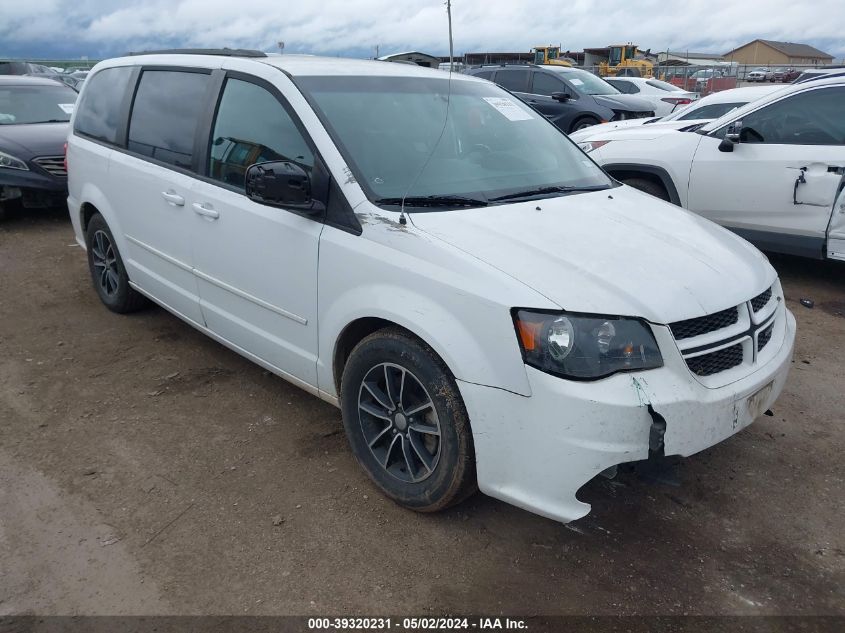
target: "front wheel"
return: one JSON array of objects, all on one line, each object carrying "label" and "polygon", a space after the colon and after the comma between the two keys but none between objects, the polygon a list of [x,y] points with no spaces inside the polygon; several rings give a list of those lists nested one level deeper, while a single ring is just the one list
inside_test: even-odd
[{"label": "front wheel", "polygon": [[344,369],[341,384],[341,405],[345,430],[354,455],[367,474],[385,494],[400,505],[421,512],[438,511],[461,501],[476,490],[474,452],[469,420],[454,378],[443,362],[431,348],[399,328],[378,331],[361,341],[352,352]]},{"label": "front wheel", "polygon": [[577,120],[570,131],[573,132],[581,130],[598,124],[599,122],[597,120],[590,118],[583,118],[578,120]]}]

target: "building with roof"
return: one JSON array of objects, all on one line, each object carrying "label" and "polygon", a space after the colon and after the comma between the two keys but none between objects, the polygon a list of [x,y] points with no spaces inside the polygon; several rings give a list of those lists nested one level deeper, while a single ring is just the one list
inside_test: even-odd
[{"label": "building with roof", "polygon": [[760,39],[756,39],[724,54],[723,58],[741,64],[782,65],[821,65],[833,63],[834,57],[812,46],[800,43],[784,42]]}]

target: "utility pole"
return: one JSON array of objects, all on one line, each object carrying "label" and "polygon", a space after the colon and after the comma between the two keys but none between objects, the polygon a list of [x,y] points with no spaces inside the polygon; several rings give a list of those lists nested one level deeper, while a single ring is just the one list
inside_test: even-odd
[{"label": "utility pole", "polygon": [[451,11],[451,0],[446,0],[449,34],[449,51],[450,69],[450,73],[454,71],[453,50],[452,20]]}]

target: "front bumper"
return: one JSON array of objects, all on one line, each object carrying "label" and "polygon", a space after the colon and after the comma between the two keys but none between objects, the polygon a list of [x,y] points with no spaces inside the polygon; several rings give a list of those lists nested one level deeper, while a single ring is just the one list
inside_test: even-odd
[{"label": "front bumper", "polygon": [[0,201],[19,201],[24,208],[45,208],[64,205],[68,189],[66,179],[59,179],[32,169],[27,170],[0,169]]},{"label": "front bumper", "polygon": [[[575,498],[578,489],[600,472],[618,464],[646,459],[649,455],[649,441],[655,421],[664,419],[663,454],[687,456],[712,446],[745,428],[774,403],[784,387],[791,363],[796,327],[793,315],[785,310],[784,334],[778,351],[750,374],[730,384],[712,389],[695,379],[680,356],[665,358],[663,368],[644,372],[619,374],[592,383],[563,380],[527,367],[532,394],[529,398],[508,391],[464,382],[458,383],[470,417],[476,452],[478,482],[481,492],[552,519],[567,522],[586,516],[591,507]],[[676,345],[668,328],[654,327],[661,350]]]}]

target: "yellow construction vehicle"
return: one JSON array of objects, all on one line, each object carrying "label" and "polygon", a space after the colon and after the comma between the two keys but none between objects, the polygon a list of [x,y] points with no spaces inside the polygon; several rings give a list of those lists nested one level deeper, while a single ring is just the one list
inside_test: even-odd
[{"label": "yellow construction vehicle", "polygon": [[599,76],[633,76],[653,78],[653,63],[647,60],[639,51],[637,46],[630,43],[626,45],[609,45],[608,61],[599,63]]},{"label": "yellow construction vehicle", "polygon": [[537,46],[532,49],[535,64],[547,64],[571,67],[574,65],[566,59],[560,57],[560,46],[553,46]]}]

